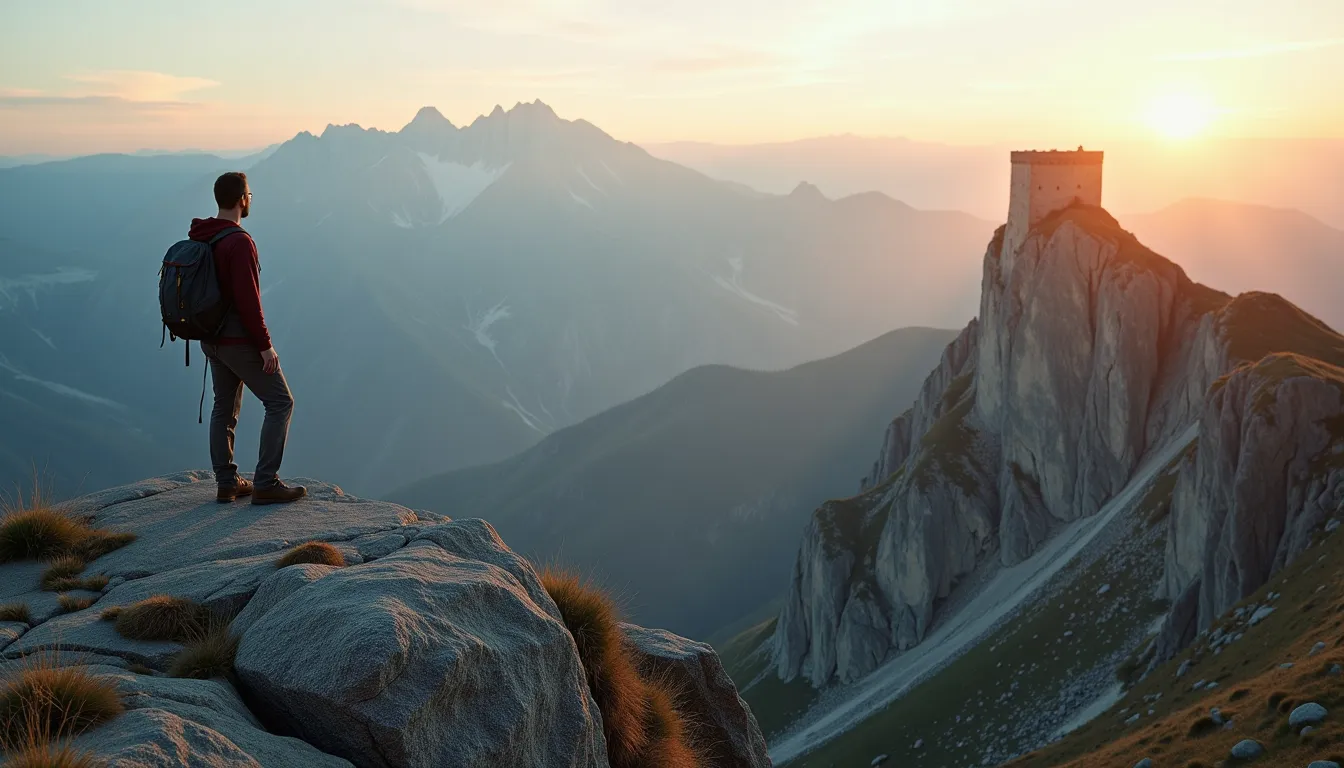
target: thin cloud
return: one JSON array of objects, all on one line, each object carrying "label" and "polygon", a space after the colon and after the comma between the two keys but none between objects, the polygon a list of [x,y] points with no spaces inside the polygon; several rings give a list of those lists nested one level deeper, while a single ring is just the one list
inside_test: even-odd
[{"label": "thin cloud", "polygon": [[1331,38],[1318,40],[1270,43],[1242,48],[1167,54],[1154,57],[1156,61],[1175,62],[1233,60],[1275,56],[1334,47],[1344,45],[1344,38]]},{"label": "thin cloud", "polygon": [[85,95],[115,97],[138,102],[170,102],[181,101],[184,94],[219,85],[217,81],[196,77],[186,77],[151,71],[125,70],[106,70],[66,75],[66,79],[84,85]]},{"label": "thin cloud", "polygon": [[754,51],[731,51],[716,54],[668,57],[654,62],[652,67],[655,71],[682,74],[700,74],[739,70],[757,70],[774,67],[780,64],[779,58],[771,54]]},{"label": "thin cloud", "polygon": [[145,101],[133,100],[115,96],[69,96],[46,94],[23,94],[15,95],[0,93],[0,109],[22,109],[44,107],[71,108],[99,108],[133,112],[157,112],[192,109],[202,105],[189,102],[177,101]]}]

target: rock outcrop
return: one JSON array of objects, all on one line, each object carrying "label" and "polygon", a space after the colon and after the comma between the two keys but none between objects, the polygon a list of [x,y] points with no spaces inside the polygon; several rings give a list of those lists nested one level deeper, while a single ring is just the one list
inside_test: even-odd
[{"label": "rock outcrop", "polygon": [[623,628],[636,654],[639,671],[650,678],[668,682],[677,693],[703,747],[701,756],[706,765],[715,768],[768,768],[771,764],[765,740],[753,714],[742,700],[717,655],[710,646],[683,638],[663,630],[648,629],[626,624]]},{"label": "rock outcrop", "polygon": [[[1310,545],[1313,534],[1331,517],[1344,512],[1344,370],[1323,360],[1292,353],[1276,353],[1240,367],[1214,384],[1200,419],[1201,436],[1198,451],[1183,464],[1169,518],[1163,593],[1177,600],[1161,632],[1159,661],[1169,658],[1203,628],[1263,584]],[[1320,345],[1298,345],[1344,363],[1344,339],[1303,319],[1297,330],[1308,332]],[[1273,299],[1261,298],[1262,308],[1275,308]]]},{"label": "rock outcrop", "polygon": [[[1005,250],[999,231],[985,254],[980,314],[948,348],[911,408],[888,425],[879,454],[857,497],[825,503],[806,528],[773,642],[778,675],[787,680],[802,675],[816,685],[853,681],[927,637],[938,607],[977,569],[1016,565],[1036,552],[1061,526],[1095,513],[1130,482],[1144,459],[1198,423],[1203,437],[1183,461],[1174,500],[1164,593],[1175,601],[1199,578],[1204,586],[1178,605],[1198,604],[1199,618],[1174,617],[1182,633],[1248,593],[1304,546],[1311,527],[1339,505],[1340,481],[1322,471],[1330,421],[1337,412],[1331,362],[1338,336],[1279,297],[1250,293],[1235,299],[1190,281],[1179,267],[1147,249],[1100,208],[1075,205],[1042,219],[1016,251]],[[1254,367],[1280,370],[1286,363],[1266,354],[1293,351],[1309,370],[1267,393]],[[1255,483],[1250,468],[1290,474],[1287,482]],[[1245,416],[1257,407],[1266,415],[1250,423]],[[1278,511],[1260,510],[1272,496]]]},{"label": "rock outcrop", "polygon": [[[0,678],[16,674],[35,659],[86,667],[95,675],[114,679],[128,712],[79,736],[74,745],[112,768],[148,765],[373,766],[575,766],[603,768],[608,765],[601,715],[590,692],[575,644],[532,565],[509,550],[489,525],[351,497],[337,487],[308,480],[310,498],[287,506],[217,505],[209,473],[191,472],[100,492],[66,503],[64,511],[91,518],[96,528],[136,533],[136,540],[89,563],[84,573],[107,575],[108,585],[87,608],[0,625]],[[726,754],[724,765],[769,766],[761,732],[710,648],[666,633],[627,627],[652,669],[678,682],[684,708]],[[177,642],[126,639],[102,613],[160,594],[188,598],[227,620],[238,647],[228,676],[203,681],[165,676],[185,646]],[[0,564],[6,604],[49,594],[39,589],[40,564],[23,561]],[[277,569],[278,556],[299,544],[320,539],[340,548],[347,566],[300,564]]]}]

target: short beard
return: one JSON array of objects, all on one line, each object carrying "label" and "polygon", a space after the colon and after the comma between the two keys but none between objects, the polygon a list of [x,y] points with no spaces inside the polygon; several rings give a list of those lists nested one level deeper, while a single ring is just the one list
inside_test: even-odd
[{"label": "short beard", "polygon": [[250,210],[250,202],[244,201],[242,205],[240,218],[247,218],[249,214]]}]

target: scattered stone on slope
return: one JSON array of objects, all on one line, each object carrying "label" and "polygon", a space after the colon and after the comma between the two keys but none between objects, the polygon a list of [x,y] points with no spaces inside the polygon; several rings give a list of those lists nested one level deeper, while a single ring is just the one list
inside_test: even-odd
[{"label": "scattered stone on slope", "polygon": [[1153,761],[1149,758],[1145,757],[1136,763],[1133,768],[1153,768]]},{"label": "scattered stone on slope", "polygon": [[1309,702],[1297,706],[1291,713],[1289,717],[1289,726],[1295,730],[1303,726],[1314,726],[1323,722],[1328,713],[1326,708],[1315,702]]},{"label": "scattered stone on slope", "polygon": [[1251,739],[1244,739],[1233,746],[1230,753],[1233,758],[1240,760],[1252,760],[1261,756],[1264,752],[1264,748],[1258,741]]},{"label": "scattered stone on slope", "polygon": [[681,711],[696,725],[696,736],[704,751],[703,758],[715,768],[769,768],[771,764],[765,739],[753,714],[740,696],[718,657],[708,645],[688,640],[662,630],[648,629],[626,624],[623,629],[638,658],[637,664],[642,674],[652,679],[669,681],[680,694]]},{"label": "scattered stone on slope", "polygon": [[530,565],[511,552],[484,521],[470,520],[428,528],[405,548],[370,563],[344,568],[300,587],[261,616],[243,633],[235,664],[241,685],[267,721],[297,734],[311,744],[363,766],[470,766],[503,765],[606,766],[602,728],[573,642]]}]

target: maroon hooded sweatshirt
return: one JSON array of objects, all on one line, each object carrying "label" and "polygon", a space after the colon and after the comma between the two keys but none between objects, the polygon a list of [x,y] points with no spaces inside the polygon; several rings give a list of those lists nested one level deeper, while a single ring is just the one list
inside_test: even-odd
[{"label": "maroon hooded sweatshirt", "polygon": [[[259,284],[259,259],[255,244],[249,233],[239,232],[227,236],[216,243],[213,250],[217,275],[223,299],[230,304],[240,320],[246,336],[223,335],[214,340],[217,344],[226,345],[252,344],[259,350],[269,349],[272,345],[263,314]],[[239,225],[231,221],[212,217],[204,219],[193,219],[189,232],[189,239],[207,242],[222,230]]]}]

